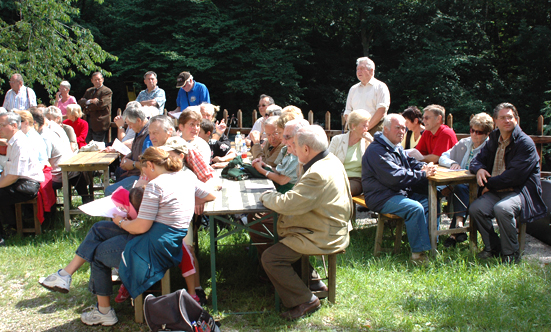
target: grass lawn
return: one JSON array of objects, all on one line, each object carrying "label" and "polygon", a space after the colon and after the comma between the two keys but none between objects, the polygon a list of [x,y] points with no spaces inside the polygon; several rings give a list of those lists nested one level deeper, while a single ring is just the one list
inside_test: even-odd
[{"label": "grass lawn", "polygon": [[[223,310],[217,318],[222,321],[222,331],[551,331],[550,267],[527,261],[515,266],[502,265],[497,259],[486,263],[477,261],[468,250],[466,242],[455,249],[443,250],[425,267],[413,266],[409,261],[409,247],[404,243],[401,255],[382,255],[377,258],[373,257],[374,227],[351,232],[351,245],[345,254],[339,255],[337,275],[337,303],[332,305],[323,300],[321,309],[309,317],[290,323],[283,320],[274,312],[273,287],[259,280],[257,266],[247,249],[247,235],[239,234],[229,237],[223,244],[238,243],[242,246],[220,246],[217,262],[219,309],[235,311],[267,311],[262,314],[232,315]],[[129,302],[119,304],[113,303],[120,322],[112,327],[87,327],[80,322],[80,312],[97,301],[87,290],[89,271],[88,263],[74,274],[70,294],[52,293],[41,287],[37,281],[67,264],[95,219],[84,216],[75,216],[70,234],[63,231],[60,212],[54,226],[46,226],[45,233],[39,236],[12,237],[6,240],[8,246],[0,248],[0,331],[148,331],[147,325],[133,323],[134,312]],[[203,287],[210,293],[209,242],[207,232],[201,231],[200,236],[200,263]],[[184,288],[185,284],[177,267],[171,270],[172,289]]]}]

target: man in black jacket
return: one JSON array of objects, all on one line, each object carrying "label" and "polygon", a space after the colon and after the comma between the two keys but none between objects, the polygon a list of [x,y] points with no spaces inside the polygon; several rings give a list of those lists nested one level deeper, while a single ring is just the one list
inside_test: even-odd
[{"label": "man in black jacket", "polygon": [[[469,169],[471,173],[476,174],[478,184],[481,188],[481,196],[470,205],[469,212],[472,222],[475,222],[482,237],[485,246],[484,250],[478,254],[478,259],[487,259],[501,254],[504,262],[509,263],[518,263],[520,255],[516,226],[521,222],[529,222],[545,217],[547,209],[543,201],[540,177],[539,157],[533,140],[521,130],[518,124],[519,117],[515,106],[509,103],[501,103],[495,108],[493,117],[497,127],[490,135],[488,141],[481,151],[471,162]],[[495,216],[500,230],[500,237],[495,233],[492,222]]]}]

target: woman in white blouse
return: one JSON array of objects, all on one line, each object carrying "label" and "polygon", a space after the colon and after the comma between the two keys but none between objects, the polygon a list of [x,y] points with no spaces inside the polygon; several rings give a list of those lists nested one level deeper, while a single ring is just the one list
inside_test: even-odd
[{"label": "woman in white blouse", "polygon": [[348,123],[349,133],[338,135],[333,137],[329,146],[328,151],[332,153],[343,163],[349,179],[352,196],[356,196],[362,194],[361,175],[361,166],[362,158],[367,147],[373,140],[373,138],[369,132],[369,122],[371,118],[370,114],[365,110],[354,110],[348,117]]}]

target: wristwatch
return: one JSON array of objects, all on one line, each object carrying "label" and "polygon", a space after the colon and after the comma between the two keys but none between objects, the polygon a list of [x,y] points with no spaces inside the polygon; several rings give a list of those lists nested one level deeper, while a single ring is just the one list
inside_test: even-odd
[{"label": "wristwatch", "polygon": [[135,161],[134,160],[132,164],[134,169],[135,167],[136,169],[135,162]]},{"label": "wristwatch", "polygon": [[119,126],[118,129],[124,130],[124,126]]}]

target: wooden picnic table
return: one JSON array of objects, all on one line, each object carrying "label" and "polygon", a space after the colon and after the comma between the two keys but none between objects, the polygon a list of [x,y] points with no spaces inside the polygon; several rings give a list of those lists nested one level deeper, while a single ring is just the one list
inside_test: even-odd
[{"label": "wooden picnic table", "polygon": [[[81,172],[90,172],[103,170],[103,186],[104,190],[109,184],[109,166],[113,161],[119,157],[119,153],[105,153],[97,151],[95,152],[80,152],[72,157],[60,163],[62,174],[63,193],[64,205],[64,216],[65,230],[70,232],[70,214],[81,214],[82,212],[77,209],[70,210],[71,204],[70,185],[69,183],[68,172],[74,171]],[[94,196],[93,179],[91,184],[90,182],[89,190],[92,200]]]}]

